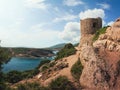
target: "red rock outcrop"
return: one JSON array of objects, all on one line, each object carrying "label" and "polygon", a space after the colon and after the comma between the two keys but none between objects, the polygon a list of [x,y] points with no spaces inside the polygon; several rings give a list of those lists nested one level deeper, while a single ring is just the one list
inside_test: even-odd
[{"label": "red rock outcrop", "polygon": [[79,47],[81,51],[80,55],[80,59],[84,67],[82,74],[80,78],[80,83],[83,88],[83,89],[88,90],[120,90],[120,19],[117,19],[114,24],[110,27],[108,27],[105,33],[106,34],[101,34],[98,39],[94,43],[92,40],[92,36],[93,38],[94,34],[89,34],[85,36],[85,35],[81,37],[81,39]]}]

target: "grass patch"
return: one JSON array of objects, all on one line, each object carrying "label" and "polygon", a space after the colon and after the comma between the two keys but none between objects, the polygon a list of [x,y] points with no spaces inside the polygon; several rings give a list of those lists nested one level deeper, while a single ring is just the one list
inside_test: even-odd
[{"label": "grass patch", "polygon": [[[67,78],[68,77],[62,76],[60,76],[55,79],[56,80],[51,81],[51,83],[46,87],[42,86],[38,83],[37,82],[29,83],[19,84],[15,90],[77,90],[75,88]],[[12,89],[13,88],[9,89],[12,90]]]},{"label": "grass patch", "polygon": [[42,67],[41,72],[43,72],[47,70],[48,68],[49,70],[49,66],[45,65],[43,66]]},{"label": "grass patch", "polygon": [[56,57],[55,60],[61,59],[62,58],[67,57],[76,53],[76,49],[74,47],[71,43],[67,44],[66,44],[63,49],[62,49],[58,52]]},{"label": "grass patch", "polygon": [[82,74],[83,67],[80,61],[80,59],[78,59],[78,61],[72,66],[71,71],[73,77],[77,80],[81,79],[80,78],[81,73]]},{"label": "grass patch", "polygon": [[105,33],[107,28],[110,26],[105,26],[107,27],[104,27],[100,29],[96,32],[94,38],[93,36],[93,41],[94,41],[98,40],[99,36],[100,35]]},{"label": "grass patch", "polygon": [[47,63],[50,63],[50,60],[42,60],[38,66],[37,69],[38,69],[43,65]]},{"label": "grass patch", "polygon": [[52,81],[49,86],[50,90],[75,90],[75,88],[74,87],[68,79],[67,77],[63,76],[59,76],[59,77]]},{"label": "grass patch", "polygon": [[35,82],[33,83],[27,83],[18,85],[17,89],[15,90],[50,90],[46,87],[43,87],[39,84]]},{"label": "grass patch", "polygon": [[12,71],[8,72],[9,73],[4,74],[4,79],[5,81],[13,84],[25,79],[31,78],[36,75],[40,72],[38,69],[33,69],[35,70],[29,70],[21,72],[19,71],[14,71],[16,70]]}]

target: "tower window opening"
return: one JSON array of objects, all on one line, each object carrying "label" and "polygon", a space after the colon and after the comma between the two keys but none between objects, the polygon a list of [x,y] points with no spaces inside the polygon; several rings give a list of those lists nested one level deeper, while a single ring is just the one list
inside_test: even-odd
[{"label": "tower window opening", "polygon": [[93,28],[96,28],[97,24],[95,23],[93,23]]}]

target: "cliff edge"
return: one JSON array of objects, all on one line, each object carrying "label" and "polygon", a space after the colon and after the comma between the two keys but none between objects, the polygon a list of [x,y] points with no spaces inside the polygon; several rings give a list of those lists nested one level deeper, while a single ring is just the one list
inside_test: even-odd
[{"label": "cliff edge", "polygon": [[[102,24],[102,20],[100,18],[96,18],[96,19],[86,19],[81,22],[83,23],[83,21],[88,25],[86,26],[81,27],[81,38],[79,47],[80,51],[80,58],[81,62],[84,67],[80,80],[79,80],[81,85],[83,89],[88,90],[119,90],[120,86],[119,84],[120,82],[120,18],[115,21],[113,25],[106,28],[103,34],[102,32],[98,37],[97,40],[94,41],[93,39],[97,33],[101,31],[99,31],[100,29]],[[87,30],[87,33],[83,33],[86,32]],[[88,22],[91,21],[92,20],[92,22]],[[85,27],[87,28],[82,28]]]}]

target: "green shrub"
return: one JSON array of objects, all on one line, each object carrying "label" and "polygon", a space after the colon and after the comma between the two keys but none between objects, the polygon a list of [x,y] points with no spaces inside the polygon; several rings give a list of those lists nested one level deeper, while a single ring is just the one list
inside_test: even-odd
[{"label": "green shrub", "polygon": [[68,56],[72,55],[76,53],[76,49],[74,47],[71,43],[67,44],[66,44],[63,49],[62,49],[58,52],[56,57],[55,60],[57,60]]},{"label": "green shrub", "polygon": [[[33,70],[29,70],[21,72],[19,71],[11,71],[6,74],[5,80],[10,83],[16,83],[24,79],[32,78],[33,76],[37,75],[40,71],[39,72],[39,67],[43,66],[42,65],[50,62],[50,60],[42,60],[38,67]],[[42,71],[46,71],[44,70],[48,69],[49,65],[48,66],[44,66],[42,67]],[[0,75],[4,76],[1,74],[0,74]]]},{"label": "green shrub", "polygon": [[18,85],[17,89],[15,90],[50,90],[48,88],[44,87],[43,87],[39,84],[35,82],[33,83],[27,83]]},{"label": "green shrub", "polygon": [[31,83],[26,83],[18,85],[16,90],[77,90],[75,88],[67,78],[68,77],[63,76],[59,76],[59,77],[52,81],[51,82],[47,87],[44,87],[40,85],[40,84],[35,82]]},{"label": "green shrub", "polygon": [[83,67],[80,61],[80,59],[78,59],[78,61],[72,66],[71,71],[73,77],[77,80],[79,80],[80,76],[82,73]]},{"label": "green shrub", "polygon": [[37,69],[33,69],[35,70],[22,71],[24,72],[16,71],[11,71],[6,74],[4,74],[4,80],[5,80],[10,83],[16,83],[24,79],[26,79],[31,78],[39,73],[39,70]]},{"label": "green shrub", "polygon": [[33,69],[35,70],[29,70],[21,72],[22,74],[23,79],[27,78],[31,78],[36,75],[40,72],[38,69]]},{"label": "green shrub", "polygon": [[44,65],[41,70],[41,72],[46,71],[49,67],[50,66]]},{"label": "green shrub", "polygon": [[75,90],[75,89],[73,85],[71,83],[67,78],[68,77],[63,76],[59,76],[59,77],[52,81],[51,82],[49,86],[50,90]]},{"label": "green shrub", "polygon": [[2,48],[0,47],[0,72],[2,67],[1,66],[3,63],[7,63],[11,57],[11,55],[9,51],[7,50],[9,49]]},{"label": "green shrub", "polygon": [[7,78],[8,82],[12,83],[16,83],[21,80],[23,79],[22,76],[21,72],[16,71],[12,71],[8,73],[7,74]]},{"label": "green shrub", "polygon": [[5,77],[1,70],[2,68],[2,64],[8,62],[11,56],[9,52],[7,52],[9,51],[5,49],[0,47],[0,90],[10,90],[10,89],[5,83]]},{"label": "green shrub", "polygon": [[40,64],[38,65],[37,69],[41,67],[43,65],[47,63],[50,63],[50,60],[41,60]]},{"label": "green shrub", "polygon": [[49,67],[53,67],[56,63],[55,62],[51,62],[50,64],[49,62]]},{"label": "green shrub", "polygon": [[16,90],[14,89],[13,89],[8,85],[4,83],[0,82],[0,90]]},{"label": "green shrub", "polygon": [[110,26],[107,26],[102,28],[96,32],[94,38],[93,36],[93,41],[96,41],[99,37],[99,35],[103,34],[107,31],[105,30]]}]

